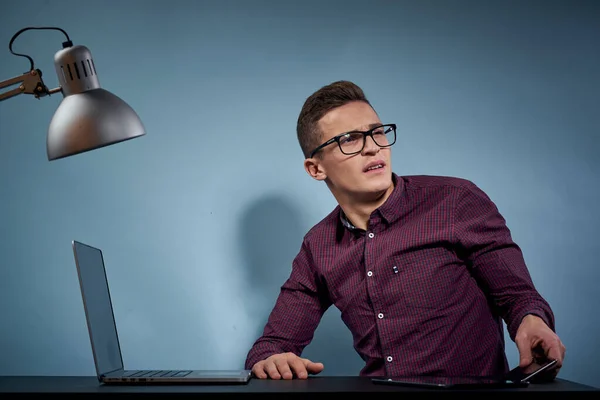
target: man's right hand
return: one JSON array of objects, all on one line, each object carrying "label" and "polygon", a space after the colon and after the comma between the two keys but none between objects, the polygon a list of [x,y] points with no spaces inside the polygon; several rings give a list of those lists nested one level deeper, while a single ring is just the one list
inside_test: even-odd
[{"label": "man's right hand", "polygon": [[260,379],[291,379],[295,377],[299,379],[307,379],[309,374],[319,374],[324,368],[323,363],[315,363],[307,359],[299,357],[291,352],[272,355],[264,360],[257,362],[252,369],[254,376]]}]

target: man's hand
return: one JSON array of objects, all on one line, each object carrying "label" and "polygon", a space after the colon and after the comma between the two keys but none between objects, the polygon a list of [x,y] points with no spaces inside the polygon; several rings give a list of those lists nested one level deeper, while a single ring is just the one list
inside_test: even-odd
[{"label": "man's hand", "polygon": [[535,365],[535,360],[557,360],[555,367],[541,373],[540,379],[545,380],[553,380],[557,375],[562,366],[565,355],[566,349],[559,338],[546,324],[542,319],[537,316],[531,314],[524,317],[517,331],[515,340],[520,356],[520,361],[519,366],[527,372],[531,371]]},{"label": "man's hand", "polygon": [[299,357],[292,353],[282,353],[273,355],[264,360],[258,362],[252,367],[252,372],[258,379],[291,379],[295,377],[301,379],[307,379],[309,374],[319,374],[324,368],[323,363],[315,363],[307,359]]}]

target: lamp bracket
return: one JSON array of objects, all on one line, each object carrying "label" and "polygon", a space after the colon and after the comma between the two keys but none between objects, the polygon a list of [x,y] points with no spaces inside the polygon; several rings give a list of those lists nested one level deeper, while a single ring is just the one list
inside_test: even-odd
[{"label": "lamp bracket", "polygon": [[10,86],[19,84],[19,86],[13,89],[0,94],[0,101],[22,94],[29,94],[39,99],[41,97],[59,92],[63,89],[59,88],[49,90],[42,80],[42,71],[38,69],[32,69],[32,70],[23,74],[4,81],[0,82],[0,89]]}]

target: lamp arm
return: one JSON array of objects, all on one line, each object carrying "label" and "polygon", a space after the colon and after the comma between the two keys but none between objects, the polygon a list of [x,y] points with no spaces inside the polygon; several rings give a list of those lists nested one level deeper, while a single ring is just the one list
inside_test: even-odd
[{"label": "lamp arm", "polygon": [[0,89],[17,84],[20,85],[16,88],[0,94],[0,101],[22,94],[31,94],[37,98],[63,91],[61,87],[49,90],[42,80],[42,72],[38,69],[34,69],[19,76],[14,77],[4,81],[0,82]]}]

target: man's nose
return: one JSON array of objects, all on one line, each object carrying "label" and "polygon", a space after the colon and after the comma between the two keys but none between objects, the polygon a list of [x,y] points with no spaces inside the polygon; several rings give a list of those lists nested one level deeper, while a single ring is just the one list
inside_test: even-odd
[{"label": "man's nose", "polygon": [[370,135],[365,137],[365,143],[363,149],[363,154],[375,154],[379,152],[380,148],[375,142],[372,136],[371,137]]}]

